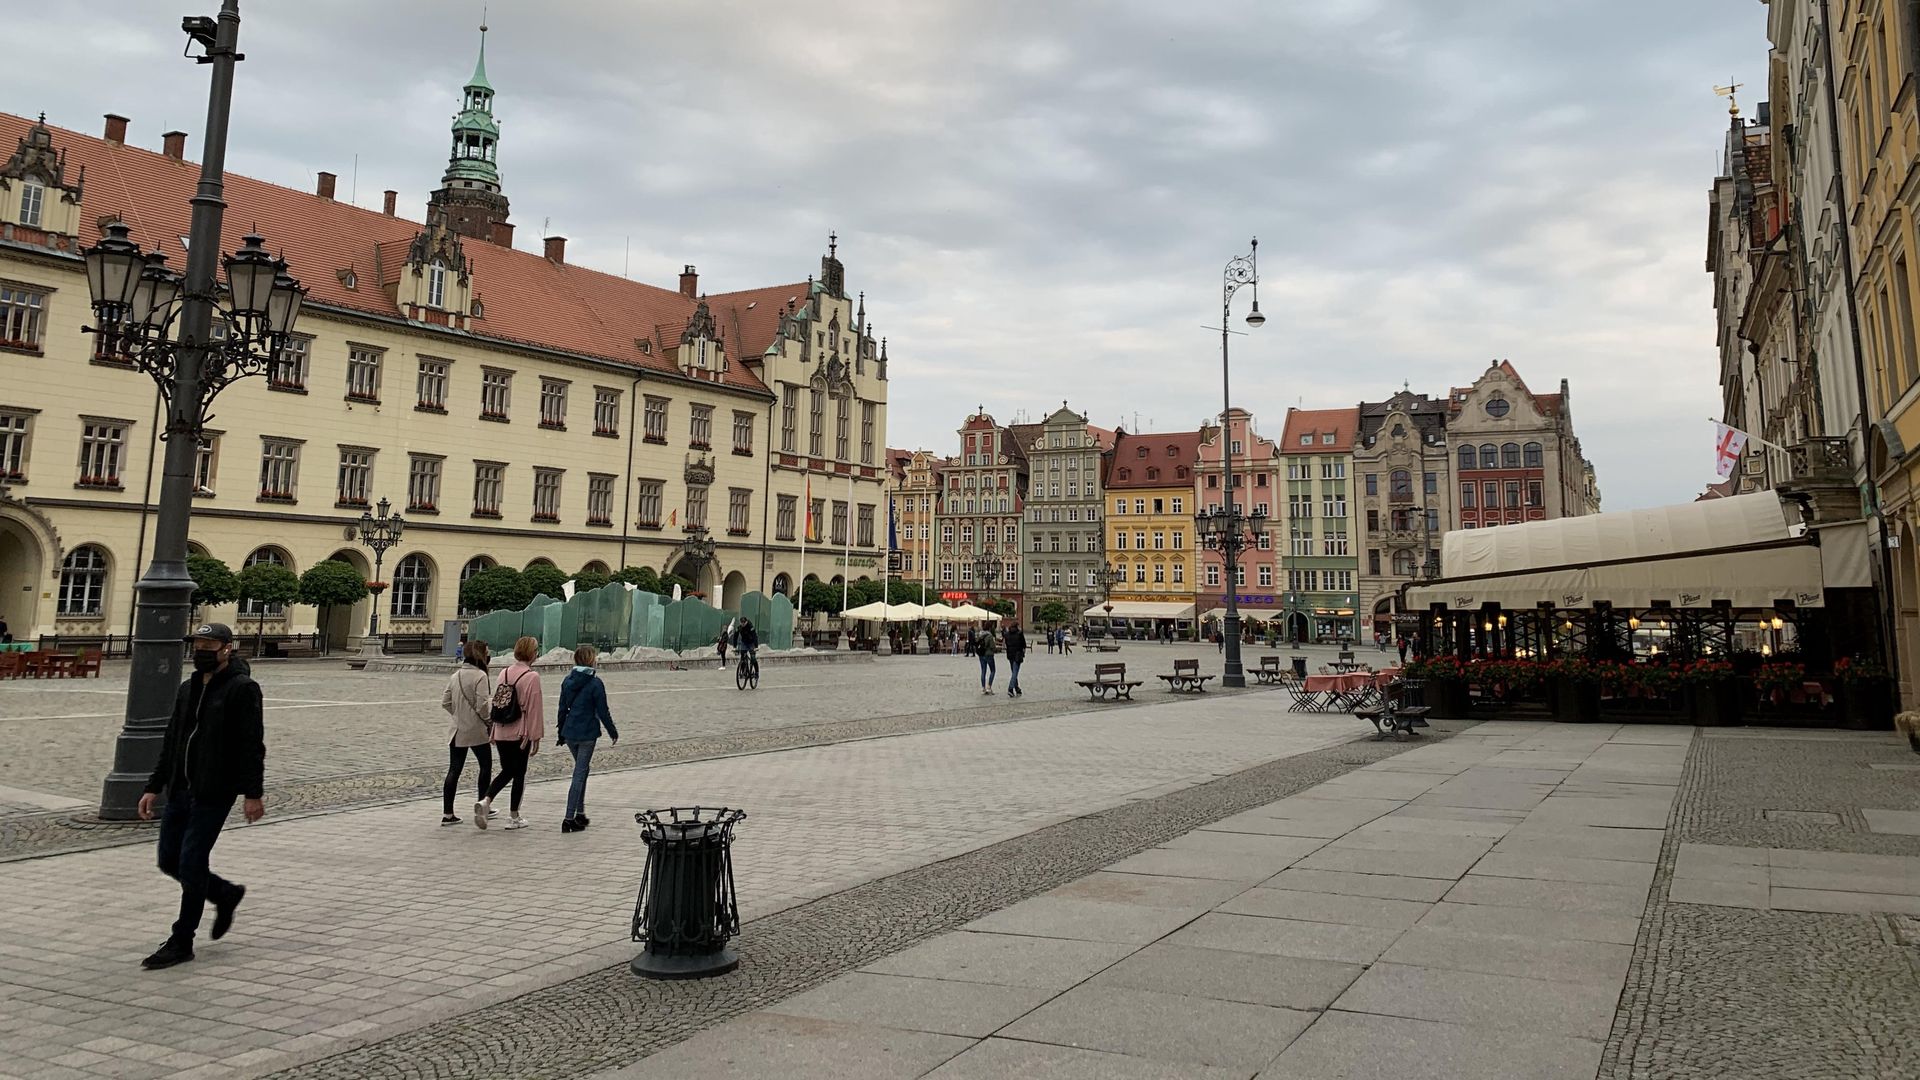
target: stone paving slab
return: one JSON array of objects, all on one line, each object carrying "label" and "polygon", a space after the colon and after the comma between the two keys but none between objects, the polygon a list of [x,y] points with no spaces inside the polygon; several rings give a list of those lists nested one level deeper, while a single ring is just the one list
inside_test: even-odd
[{"label": "stone paving slab", "polygon": [[927,1080],[1005,1080],[1011,1076],[1036,1080],[1247,1080],[1252,1074],[1247,1070],[1150,1061],[1121,1054],[996,1038],[985,1040],[927,1075]]},{"label": "stone paving slab", "polygon": [[1264,1066],[1312,1023],[1317,1014],[1256,1004],[1190,997],[1122,987],[1089,985],[1074,988],[1004,1028],[1003,1037],[1112,1052],[1154,1061],[1253,1070]]},{"label": "stone paving slab", "polygon": [[1257,1080],[1411,1080],[1591,1080],[1601,1055],[1601,1043],[1556,1035],[1508,1031],[1490,1031],[1481,1027],[1330,1010],[1259,1075]]},{"label": "stone paving slab", "polygon": [[770,1007],[767,1011],[789,1016],[853,1022],[869,1022],[895,1029],[984,1038],[1053,997],[1053,991],[954,981],[855,972]]},{"label": "stone paving slab", "polygon": [[970,1047],[971,1041],[954,1036],[764,1012],[744,1017],[695,1036],[679,1045],[608,1075],[619,1080],[760,1080],[776,1076],[789,1080],[913,1080]]}]

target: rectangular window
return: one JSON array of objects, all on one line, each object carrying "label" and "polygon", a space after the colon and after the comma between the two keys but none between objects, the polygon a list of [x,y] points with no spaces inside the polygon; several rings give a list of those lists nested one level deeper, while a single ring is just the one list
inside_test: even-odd
[{"label": "rectangular window", "polygon": [[712,432],[713,406],[701,404],[691,404],[690,410],[689,445],[695,449],[705,450],[711,448]]},{"label": "rectangular window", "polygon": [[1437,494],[1438,481],[1437,480],[1438,474],[1434,472],[1425,472],[1423,480],[1423,493],[1429,495]]},{"label": "rectangular window", "polygon": [[21,349],[38,349],[41,344],[46,293],[15,284],[0,283],[0,346]]},{"label": "rectangular window", "polygon": [[1491,509],[1499,506],[1499,486],[1497,482],[1488,481],[1483,484],[1483,496],[1482,505],[1486,508]]},{"label": "rectangular window", "polygon": [[502,369],[484,368],[482,379],[482,399],[481,418],[487,420],[505,421],[509,419],[511,383],[512,374]]},{"label": "rectangular window", "polygon": [[1544,497],[1543,482],[1539,480],[1528,480],[1527,485],[1527,506],[1533,508],[1541,508],[1544,504]]},{"label": "rectangular window", "polygon": [[733,414],[732,433],[732,450],[735,455],[752,456],[753,450],[755,416],[752,412],[736,411]]},{"label": "rectangular window", "polygon": [[797,520],[797,496],[784,494],[777,497],[776,539],[789,541],[794,540]]},{"label": "rectangular window", "polygon": [[850,401],[844,397],[836,398],[836,460],[850,460]]},{"label": "rectangular window", "polygon": [[1505,482],[1505,490],[1506,500],[1505,505],[1509,508],[1516,508],[1520,506],[1520,484],[1518,480],[1510,480]]},{"label": "rectangular window", "polygon": [[644,419],[643,436],[646,442],[663,444],[667,442],[668,413],[669,399],[649,395],[644,398]]},{"label": "rectangular window", "polygon": [[79,475],[76,486],[84,487],[117,488],[121,487],[121,472],[127,425],[125,421],[86,420],[83,424],[83,434],[80,448]]},{"label": "rectangular window", "polygon": [[29,227],[38,228],[42,226],[45,189],[44,185],[33,182],[23,182],[21,188],[20,223]]},{"label": "rectangular window", "polygon": [[954,527],[950,524],[944,524],[941,529],[941,539],[944,544],[950,544],[954,543]]},{"label": "rectangular window", "polygon": [[17,481],[26,478],[27,446],[30,419],[29,415],[18,413],[0,413],[0,478]]},{"label": "rectangular window", "polygon": [[962,545],[972,546],[974,539],[974,526],[970,523],[966,523],[961,525],[960,538]]},{"label": "rectangular window", "polygon": [[877,404],[870,402],[861,402],[861,462],[871,465],[875,460],[875,439],[877,423]]},{"label": "rectangular window", "polygon": [[417,385],[417,408],[424,411],[444,412],[447,398],[449,364],[445,361],[422,358],[418,362]]},{"label": "rectangular window", "polygon": [[380,377],[383,351],[361,346],[349,346],[346,392],[347,400],[377,403],[380,399]]},{"label": "rectangular window", "polygon": [[437,512],[443,464],[443,459],[437,456],[414,454],[409,457],[408,512]]},{"label": "rectangular window", "polygon": [[374,453],[371,449],[355,447],[340,447],[336,500],[337,505],[349,507],[363,507],[369,505],[369,494]]},{"label": "rectangular window", "polygon": [[588,479],[586,524],[591,525],[608,526],[612,525],[612,514],[615,477],[611,474],[590,473]]},{"label": "rectangular window", "polygon": [[1206,567],[1205,579],[1207,587],[1218,587],[1222,581],[1221,565],[1214,563],[1209,563]]},{"label": "rectangular window", "polygon": [[816,458],[824,456],[825,420],[825,390],[813,389],[810,393],[810,401],[809,454]]},{"label": "rectangular window", "polygon": [[[1912,306],[1912,295],[1908,275],[1908,263],[1904,256],[1896,259],[1892,269],[1896,304],[1894,309],[1898,316],[1902,347],[1905,354],[1904,368],[1908,375],[1909,383],[1920,373],[1920,341],[1917,341]],[[1890,86],[1899,84],[1889,75],[1888,82]]]},{"label": "rectangular window", "polygon": [[1463,482],[1460,489],[1460,504],[1463,509],[1470,509],[1475,508],[1476,485],[1471,482]]},{"label": "rectangular window", "polygon": [[[194,496],[211,496],[215,494],[214,484],[216,475],[218,436],[208,432],[200,439],[197,447],[194,468]],[[0,423],[4,423],[4,418],[0,416]]]},{"label": "rectangular window", "polygon": [[844,501],[837,500],[833,502],[831,543],[845,545],[848,541],[849,515],[849,505]]},{"label": "rectangular window", "polygon": [[794,386],[783,386],[782,392],[780,442],[781,452],[794,453],[796,448],[798,398],[800,390]]},{"label": "rectangular window", "polygon": [[1166,584],[1166,569],[1165,565],[1156,563],[1153,567],[1153,581],[1157,584]]},{"label": "rectangular window", "polygon": [[812,542],[820,542],[822,535],[822,531],[826,523],[826,499],[813,499],[810,504],[809,517],[806,527],[808,540]]},{"label": "rectangular window", "polygon": [[728,531],[730,535],[748,535],[750,530],[750,520],[752,492],[747,489],[729,488]]},{"label": "rectangular window", "polygon": [[1255,546],[1260,550],[1270,550],[1272,545],[1271,537],[1269,533],[1262,531],[1255,537]]},{"label": "rectangular window", "polygon": [[705,529],[707,525],[709,502],[709,489],[705,486],[690,486],[687,492],[684,528],[691,530]]},{"label": "rectangular window", "polygon": [[1146,514],[1146,500],[1143,498],[1135,498],[1133,506],[1133,514]]},{"label": "rectangular window", "polygon": [[1115,506],[1115,514],[1124,515],[1127,511],[1127,503],[1124,498],[1116,499]]},{"label": "rectangular window", "polygon": [[1147,568],[1145,564],[1135,564],[1135,583],[1142,584],[1147,583]]},{"label": "rectangular window", "polygon": [[501,516],[505,473],[506,467],[503,463],[476,461],[473,500],[474,507],[473,512],[474,516],[497,518]]},{"label": "rectangular window", "polygon": [[1365,494],[1369,496],[1378,496],[1378,474],[1369,473],[1365,475]]},{"label": "rectangular window", "polygon": [[1430,537],[1440,532],[1441,528],[1439,521],[1439,511],[1433,507],[1425,510],[1425,528]]},{"label": "rectangular window", "polygon": [[292,501],[296,498],[300,443],[293,440],[262,438],[262,463],[259,492],[260,500],[277,501]]},{"label": "rectangular window", "polygon": [[1172,535],[1172,546],[1174,550],[1184,550],[1184,531],[1175,531]]},{"label": "rectangular window", "polygon": [[534,467],[532,520],[540,522],[557,522],[559,518],[561,492],[562,470],[551,468]]},{"label": "rectangular window", "polygon": [[1378,549],[1370,549],[1368,552],[1368,574],[1378,576],[1381,574],[1381,564],[1380,553]]},{"label": "rectangular window", "polygon": [[1380,526],[1379,511],[1376,509],[1370,509],[1366,511],[1366,528],[1371,532],[1379,530]]},{"label": "rectangular window", "polygon": [[663,481],[643,479],[636,481],[636,523],[638,527],[649,528],[660,528],[664,513],[664,485]]},{"label": "rectangular window", "polygon": [[312,338],[303,336],[293,336],[286,339],[280,351],[276,354],[268,373],[268,385],[270,389],[285,391],[305,391]]},{"label": "rectangular window", "polygon": [[857,510],[857,530],[855,542],[859,547],[873,547],[875,543],[875,507],[870,504],[861,504]]},{"label": "rectangular window", "polygon": [[1172,568],[1174,585],[1184,584],[1184,564],[1180,563],[1175,563]]},{"label": "rectangular window", "polygon": [[622,392],[616,389],[596,387],[594,405],[594,434],[602,436],[618,436]]},{"label": "rectangular window", "polygon": [[1153,547],[1157,550],[1165,550],[1166,533],[1162,531],[1155,531],[1153,534]]},{"label": "rectangular window", "polygon": [[568,382],[544,377],[541,379],[539,427],[564,431],[566,422]]}]

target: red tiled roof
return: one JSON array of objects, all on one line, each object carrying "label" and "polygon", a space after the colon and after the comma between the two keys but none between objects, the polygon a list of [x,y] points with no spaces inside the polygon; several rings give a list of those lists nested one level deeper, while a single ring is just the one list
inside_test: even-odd
[{"label": "red tiled roof", "polygon": [[[1191,486],[1191,473],[1183,480],[1173,470],[1179,466],[1193,467],[1197,462],[1201,431],[1140,434],[1117,432],[1113,451],[1107,464],[1106,487],[1112,489],[1131,489],[1185,487]],[[1157,479],[1147,479],[1147,466],[1156,466],[1163,470]],[[1128,478],[1118,478],[1122,468],[1129,472]],[[1142,447],[1148,451],[1144,458],[1137,453]]]},{"label": "red tiled roof", "polygon": [[[663,373],[678,372],[669,352],[698,303],[679,292],[467,238],[461,244],[471,266],[474,297],[484,303],[485,317],[472,321],[472,336],[572,353]],[[236,249],[247,232],[258,231],[310,291],[308,303],[395,318],[403,315],[387,290],[400,280],[407,248],[423,224],[234,173],[226,174],[222,251]],[[166,254],[173,269],[182,269],[199,164],[50,125],[56,149],[66,153],[69,178],[86,169],[79,229],[84,245],[96,240],[95,222],[116,217],[127,222],[137,243]],[[777,331],[779,309],[791,295],[805,301],[805,284],[723,294],[710,302],[731,358],[725,381],[738,388],[764,393],[767,389],[743,360],[757,361]],[[26,118],[0,112],[0,152],[9,152],[33,124]],[[634,343],[641,338],[654,342],[651,353],[642,353]],[[348,289],[342,279],[351,269],[358,288]]]},{"label": "red tiled roof", "polygon": [[[1289,408],[1280,445],[1280,453],[1348,453],[1353,449],[1359,424],[1359,407],[1313,410]],[[1318,436],[1330,432],[1336,436],[1334,444],[1323,444]],[[1302,435],[1314,436],[1313,447],[1302,446],[1299,440]]]}]

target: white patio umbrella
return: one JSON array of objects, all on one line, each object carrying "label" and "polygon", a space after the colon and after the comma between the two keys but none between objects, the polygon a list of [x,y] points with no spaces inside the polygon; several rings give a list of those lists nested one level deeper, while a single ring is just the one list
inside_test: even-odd
[{"label": "white patio umbrella", "polygon": [[847,610],[842,613],[842,618],[860,620],[885,620],[888,616],[888,605],[880,601],[876,601],[871,603]]},{"label": "white patio umbrella", "polygon": [[974,621],[995,622],[999,620],[1000,616],[992,612],[968,603],[956,608],[951,618],[956,621]]},{"label": "white patio umbrella", "polygon": [[924,606],[921,617],[931,621],[954,620],[956,609],[944,603],[937,603]]},{"label": "white patio umbrella", "polygon": [[917,621],[925,617],[923,605],[909,602],[905,603],[887,605],[885,620],[891,622],[910,622]]}]

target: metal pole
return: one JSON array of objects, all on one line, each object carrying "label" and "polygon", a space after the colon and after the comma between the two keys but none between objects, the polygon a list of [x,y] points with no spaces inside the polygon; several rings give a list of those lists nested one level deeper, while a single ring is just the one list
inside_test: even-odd
[{"label": "metal pole", "polygon": [[[370,640],[377,644],[378,640],[378,608],[380,601],[380,596],[377,592],[372,598],[370,606],[370,622],[368,635]],[[381,571],[385,546],[371,545],[375,549],[376,559],[374,579],[377,583],[382,580]]]},{"label": "metal pole", "polygon": [[194,583],[186,569],[188,529],[192,510],[192,476],[201,421],[201,371],[208,352],[221,241],[224,166],[240,18],[237,0],[223,0],[214,43],[203,59],[213,67],[200,181],[193,199],[179,345],[167,425],[167,442],[152,561],[135,588],[135,614],[127,704],[122,729],[116,740],[113,766],[103,785],[99,816],[104,820],[135,820],[139,798],[157,761],[180,682]]}]

